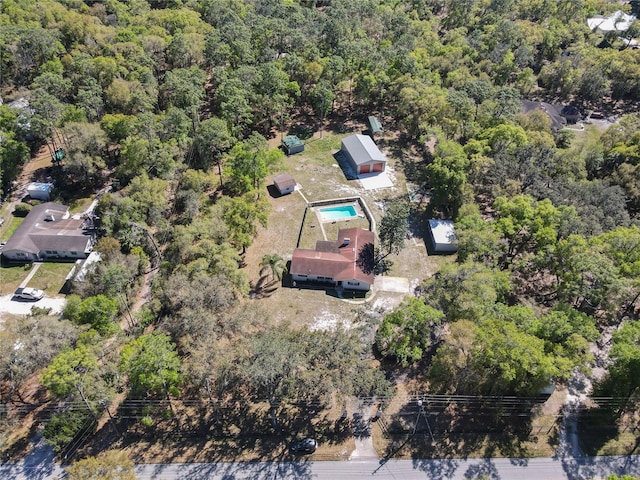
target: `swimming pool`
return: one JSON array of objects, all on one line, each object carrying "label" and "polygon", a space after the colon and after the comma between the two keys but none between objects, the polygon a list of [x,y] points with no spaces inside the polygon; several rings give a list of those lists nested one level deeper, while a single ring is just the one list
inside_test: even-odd
[{"label": "swimming pool", "polygon": [[357,213],[353,205],[348,205],[344,206],[325,208],[320,210],[321,215],[323,220],[343,220],[348,219],[353,217],[357,217]]}]

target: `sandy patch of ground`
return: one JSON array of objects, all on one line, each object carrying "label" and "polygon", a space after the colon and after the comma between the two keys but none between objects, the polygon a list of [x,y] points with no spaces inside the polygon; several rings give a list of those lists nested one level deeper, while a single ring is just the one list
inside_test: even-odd
[{"label": "sandy patch of ground", "polygon": [[309,327],[310,331],[325,330],[335,330],[339,328],[348,329],[352,328],[353,324],[351,320],[340,315],[327,311],[323,311],[314,317],[313,322]]}]

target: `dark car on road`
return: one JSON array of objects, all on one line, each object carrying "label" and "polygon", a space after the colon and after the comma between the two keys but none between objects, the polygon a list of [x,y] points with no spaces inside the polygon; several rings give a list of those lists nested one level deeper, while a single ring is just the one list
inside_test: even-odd
[{"label": "dark car on road", "polygon": [[290,448],[291,452],[298,453],[302,453],[309,454],[315,452],[317,445],[317,441],[312,438],[305,438],[301,440],[296,440],[291,443]]}]

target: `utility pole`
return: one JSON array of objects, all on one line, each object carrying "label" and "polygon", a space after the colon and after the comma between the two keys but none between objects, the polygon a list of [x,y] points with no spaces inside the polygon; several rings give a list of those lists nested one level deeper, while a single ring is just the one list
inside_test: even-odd
[{"label": "utility pole", "polygon": [[419,408],[416,420],[413,431],[411,437],[415,435],[419,421],[421,415],[424,417],[431,439],[435,447],[435,440],[430,426],[422,399],[420,399],[416,402]]},{"label": "utility pole", "polygon": [[102,399],[100,402],[101,405],[107,413],[109,417],[110,421],[110,423],[118,436],[122,436],[116,425],[114,421],[114,418],[110,412],[109,407],[109,406],[106,399]]}]

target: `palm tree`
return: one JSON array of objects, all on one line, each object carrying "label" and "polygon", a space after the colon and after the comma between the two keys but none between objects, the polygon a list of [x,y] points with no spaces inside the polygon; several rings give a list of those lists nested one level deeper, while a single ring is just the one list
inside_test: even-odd
[{"label": "palm tree", "polygon": [[261,268],[260,273],[262,276],[266,271],[270,271],[271,279],[281,281],[283,277],[287,271],[286,265],[283,258],[277,254],[267,254],[262,257],[260,265]]}]

